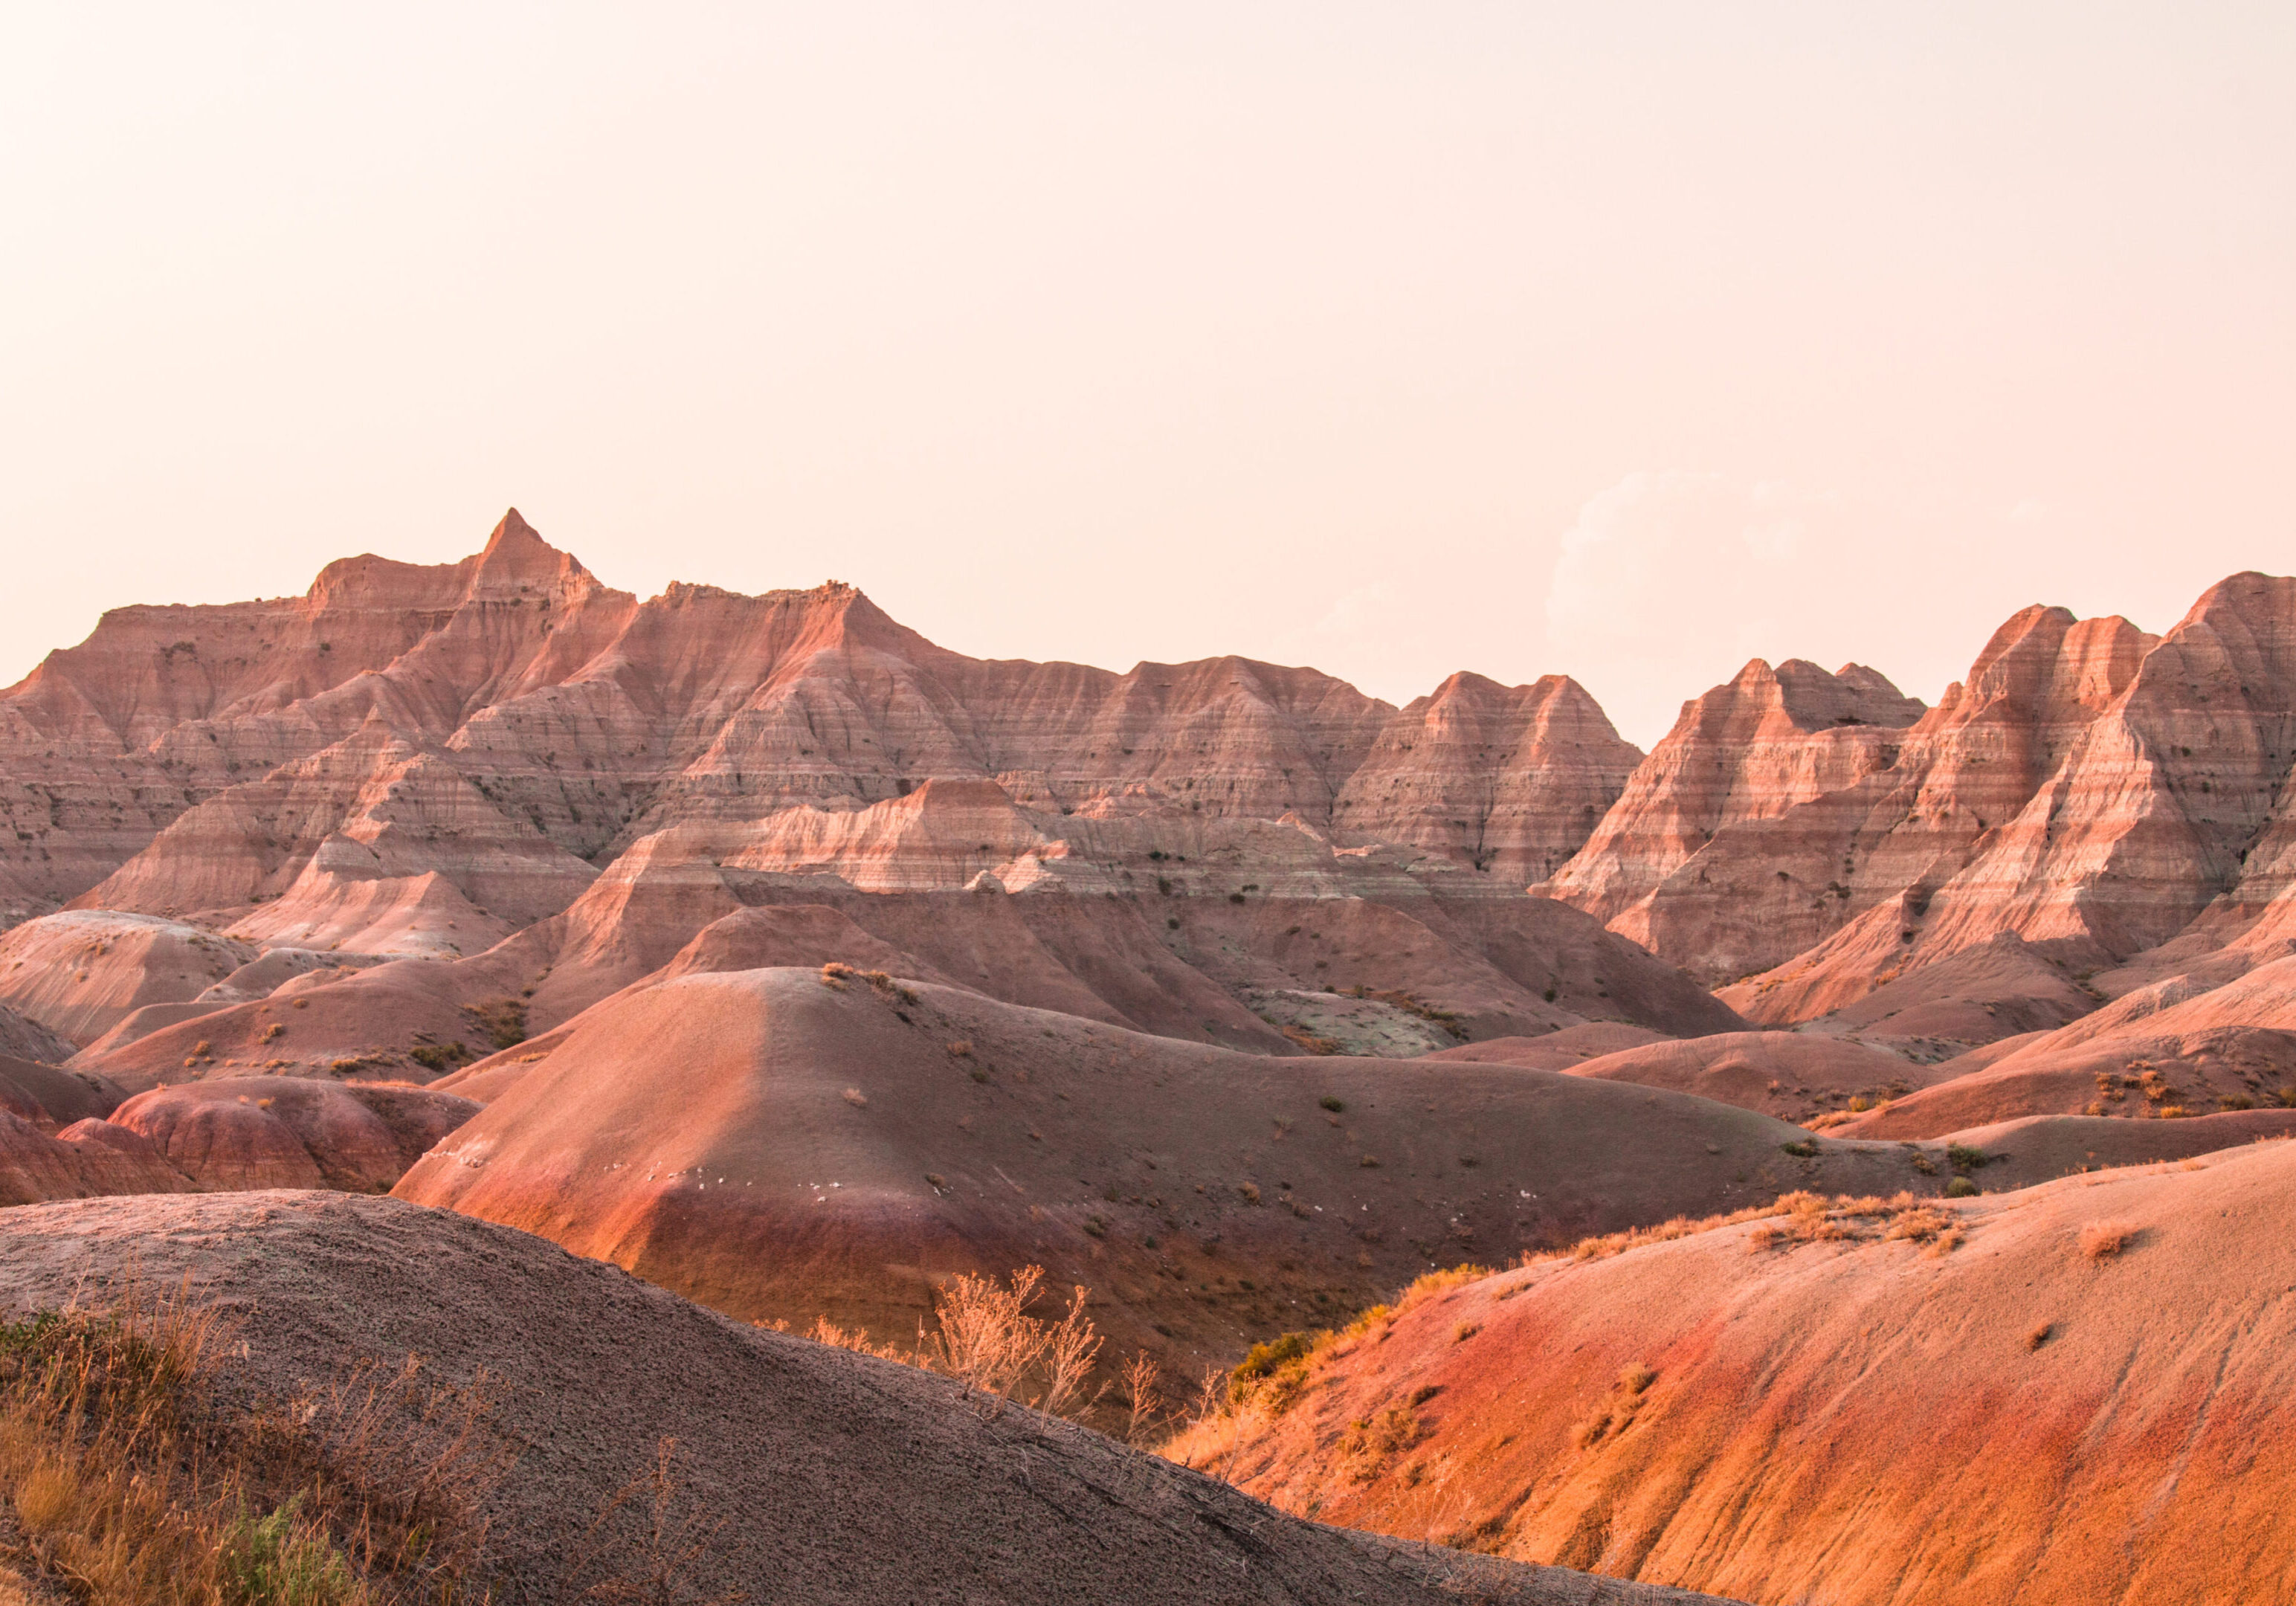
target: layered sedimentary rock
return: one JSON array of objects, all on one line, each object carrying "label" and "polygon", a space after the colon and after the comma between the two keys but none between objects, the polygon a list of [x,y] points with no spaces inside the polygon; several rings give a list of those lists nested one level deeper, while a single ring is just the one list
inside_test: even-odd
[{"label": "layered sedimentary rock", "polygon": [[[1741,888],[1713,885],[1715,869],[1734,860],[1729,834],[1750,835],[1836,796],[1896,762],[1905,731],[1923,710],[1874,672],[1852,665],[1834,676],[1800,660],[1773,667],[1755,660],[1732,681],[1686,704],[1676,725],[1638,768],[1581,851],[1538,889],[1595,914],[1617,930],[1664,955],[1696,949],[1695,972],[1705,978],[1742,962],[1739,955],[1755,945],[1783,946],[1787,954],[1824,934],[1832,910],[1808,897],[1810,876],[1830,891],[1833,854],[1775,873],[1777,887],[1756,886],[1751,908]],[[1693,905],[1702,917],[1695,931],[1683,931],[1678,909]]]},{"label": "layered sedimentary rock", "polygon": [[[2062,609],[2026,609],[1997,631],[1965,680],[1906,727],[1851,737],[1783,717],[1759,667],[1698,702],[1644,765],[1603,827],[1548,888],[1718,983],[1756,975],[1726,996],[1751,1018],[1773,1023],[1824,1015],[1900,975],[2013,932],[2075,979],[2167,943],[2204,914],[2219,946],[2250,930],[2287,883],[2280,814],[2296,737],[2296,584],[2243,574],[2211,588],[2172,631],[2156,638],[2116,618],[2078,621]],[[1748,774],[1768,778],[1757,803],[1731,790]]]},{"label": "layered sedimentary rock", "polygon": [[[1402,713],[1324,675],[1232,658],[1113,672],[1079,665],[978,661],[936,647],[841,584],[754,597],[682,584],[645,602],[607,587],[511,513],[477,557],[430,569],[363,558],[329,565],[305,597],[211,608],[124,608],[0,700],[0,768],[20,783],[1,803],[0,872],[28,897],[93,897],[106,906],[214,910],[279,894],[336,835],[365,844],[398,875],[434,870],[513,925],[564,905],[581,872],[537,848],[534,837],[594,864],[649,833],[682,822],[760,818],[792,803],[840,808],[900,797],[931,777],[1006,778],[1023,802],[1054,810],[1125,795],[1193,815],[1335,821],[1335,804],[1369,760],[1382,766],[1354,786],[1344,828],[1483,865],[1506,888],[1577,848],[1636,757],[1578,688],[1557,679],[1512,691],[1465,676]],[[1420,746],[1444,756],[1395,787],[1392,759]]]},{"label": "layered sedimentary rock", "polygon": [[1346,781],[1331,809],[1332,823],[1357,839],[1413,844],[1437,850],[1513,890],[1555,872],[1586,840],[1643,756],[1620,737],[1597,703],[1571,679],[1549,676],[1530,685],[1506,688],[1475,675],[1459,674],[1392,716],[1365,760]]}]

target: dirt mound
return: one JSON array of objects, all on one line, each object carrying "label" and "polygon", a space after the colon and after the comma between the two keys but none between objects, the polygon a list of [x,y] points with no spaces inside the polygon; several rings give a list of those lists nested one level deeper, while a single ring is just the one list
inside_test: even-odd
[{"label": "dirt mound", "polygon": [[148,1004],[188,1002],[257,956],[254,948],[192,925],[147,915],[87,909],[57,914],[26,922],[0,935],[0,1000],[50,1031],[78,1045],[90,1043],[136,1009]]},{"label": "dirt mound", "polygon": [[[228,1375],[241,1386],[276,1394],[332,1380],[363,1358],[420,1356],[431,1375],[456,1383],[491,1378],[497,1430],[519,1449],[515,1470],[489,1496],[503,1598],[517,1602],[569,1599],[585,1581],[567,1576],[591,1524],[673,1438],[674,1521],[699,1514],[705,1539],[682,1580],[696,1600],[767,1584],[777,1600],[852,1602],[1456,1602],[1461,1589],[1516,1606],[1651,1606],[1687,1597],[1550,1569],[1509,1568],[1285,1518],[1209,1479],[1016,1406],[993,1412],[947,1379],[735,1323],[525,1234],[393,1201],[308,1192],[59,1205],[0,1215],[0,1301],[14,1313],[56,1306],[127,1274],[171,1286],[180,1279],[227,1310],[246,1348]],[[627,1547],[638,1540],[641,1501],[604,1531]]]},{"label": "dirt mound", "polygon": [[1240,1486],[1289,1510],[1414,1537],[1437,1533],[1506,1554],[1730,1592],[1750,1600],[1926,1606],[1987,1600],[2021,1606],[2279,1598],[2296,1569],[2296,1531],[2283,1518],[2296,1485],[2296,1243],[2279,1226],[2296,1204],[2296,1143],[2275,1143],[2170,1167],[2106,1173],[1961,1205],[1861,1215],[1816,1209],[1574,1262],[1565,1258],[1431,1293],[1385,1328],[1341,1341],[1305,1366],[1288,1411],[1248,1419],[1232,1463]]},{"label": "dirt mound", "polygon": [[54,1200],[85,1199],[111,1194],[189,1192],[197,1185],[176,1169],[141,1135],[99,1119],[81,1119],[53,1134],[4,1109],[0,1109],[0,1206],[23,1205]]},{"label": "dirt mound", "polygon": [[362,1192],[386,1192],[420,1156],[476,1114],[480,1106],[471,1100],[429,1089],[274,1077],[206,1080],[147,1091],[126,1101],[111,1114],[111,1123],[141,1135],[178,1170],[209,1191],[326,1187]]},{"label": "dirt mound", "polygon": [[1571,1068],[1573,1075],[1690,1093],[1796,1122],[1899,1097],[1934,1076],[1900,1056],[1834,1037],[1784,1032],[1740,1032],[1652,1044],[1585,1061]]},{"label": "dirt mound", "polygon": [[1841,1129],[1842,1136],[1920,1137],[2044,1113],[2077,1113],[2127,1118],[2177,1118],[2260,1106],[2296,1107],[2296,959],[2282,959],[2217,986],[2211,977],[2175,977],[2134,990],[2055,1032],[2026,1038],[1998,1057],[1964,1061],[1970,1068]]},{"label": "dirt mound", "polygon": [[2006,931],[1988,943],[1901,974],[1885,969],[1871,991],[1829,1013],[1812,1005],[1826,1004],[1823,989],[1814,992],[1789,979],[1766,979],[1723,989],[1719,996],[1751,1020],[1776,1026],[1819,1017],[1823,1029],[1849,1033],[1931,1062],[2013,1036],[2060,1028],[2094,1011],[2102,999],[2079,985],[2038,947]]},{"label": "dirt mound", "polygon": [[2185,1159],[2263,1141],[2296,1135],[2296,1110],[2276,1109],[2226,1112],[2181,1120],[2133,1120],[2078,1116],[2029,1117],[1950,1134],[1946,1143],[1985,1155],[1985,1160],[1969,1168],[1988,1192],[2013,1190],[2074,1174]]},{"label": "dirt mound", "polygon": [[1357,1308],[1424,1267],[1770,1198],[1794,1188],[1940,1188],[1900,1145],[1821,1145],[1796,1127],[1700,1098],[1507,1065],[1242,1054],[1003,1004],[959,989],[794,969],[685,976],[627,993],[593,1011],[402,1180],[398,1194],[536,1231],[737,1315],[811,1322],[817,1314],[906,1341],[940,1276],[1036,1263],[1093,1289],[1103,1324],[1121,1339],[1190,1356],[1230,1358],[1263,1332]]},{"label": "dirt mound", "polygon": [[1543,1069],[1563,1070],[1600,1057],[1667,1040],[1667,1034],[1616,1021],[1592,1021],[1538,1037],[1507,1037],[1441,1049],[1424,1056],[1430,1061],[1516,1064]]},{"label": "dirt mound", "polygon": [[102,1118],[116,1109],[123,1095],[118,1087],[94,1073],[0,1055],[0,1108],[49,1131],[86,1118]]},{"label": "dirt mound", "polygon": [[76,1047],[66,1038],[12,1008],[0,1004],[0,1055],[10,1059],[60,1065],[74,1054]]},{"label": "dirt mound", "polygon": [[297,977],[260,999],[201,1008],[197,1015],[127,1041],[93,1045],[74,1059],[74,1065],[99,1069],[124,1088],[140,1092],[163,1083],[255,1074],[421,1081],[431,1079],[523,1038],[528,1020],[524,992],[541,972],[506,957],[491,956],[459,963],[415,959],[396,961],[362,970],[316,971]]}]

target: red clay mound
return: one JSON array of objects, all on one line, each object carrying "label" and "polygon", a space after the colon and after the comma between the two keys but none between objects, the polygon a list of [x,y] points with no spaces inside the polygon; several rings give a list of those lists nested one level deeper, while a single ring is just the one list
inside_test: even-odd
[{"label": "red clay mound", "polygon": [[49,1131],[86,1118],[102,1118],[116,1109],[123,1095],[118,1087],[94,1073],[0,1055],[0,1108]]},{"label": "red clay mound", "polygon": [[2276,1109],[2226,1112],[2180,1120],[2135,1120],[2076,1116],[2030,1117],[1950,1134],[1947,1143],[1985,1154],[1986,1160],[1972,1171],[1988,1192],[2013,1190],[2077,1173],[2186,1159],[2251,1143],[2296,1135],[2296,1110]]},{"label": "red clay mound", "polygon": [[400,1196],[529,1228],[738,1315],[811,1321],[818,1313],[906,1341],[939,1276],[1036,1262],[1093,1290],[1104,1323],[1125,1341],[1231,1359],[1252,1336],[1355,1307],[1427,1266],[1767,1199],[1797,1187],[1936,1189],[1946,1177],[1898,1145],[1819,1145],[1796,1128],[1703,1099],[1504,1065],[1244,1055],[998,1004],[959,989],[773,969],[685,978],[632,991],[594,1010],[399,1184]]},{"label": "red clay mound", "polygon": [[1246,1419],[1234,1478],[1284,1509],[1413,1537],[1435,1534],[1508,1554],[1731,1593],[1754,1602],[1825,1601],[1842,1606],[2092,1606],[2092,1602],[2279,1601],[2296,1569],[2296,1242],[2282,1227],[2296,1203],[2296,1144],[2283,1142],[2161,1168],[2079,1177],[1962,1206],[1860,1216],[1820,1210],[1727,1227],[1578,1263],[1563,1258],[1438,1292],[1314,1360],[1287,1411]]},{"label": "red clay mound", "polygon": [[15,927],[0,936],[0,1001],[72,1043],[89,1044],[139,1007],[155,1004],[189,1002],[257,956],[254,948],[190,925],[147,915],[87,909],[55,914]]},{"label": "red clay mound", "polygon": [[499,953],[460,963],[408,958],[356,971],[324,971],[299,976],[261,999],[232,1004],[151,1032],[116,1047],[94,1046],[75,1060],[134,1091],[202,1077],[266,1072],[299,1076],[420,1081],[430,1079],[520,1039],[527,1029],[524,992],[541,972]]},{"label": "red clay mound", "polygon": [[2094,1011],[2099,1002],[2037,947],[2008,931],[1986,943],[1901,974],[1888,967],[1866,979],[1871,988],[1847,1004],[1838,1004],[1839,976],[1805,988],[1790,978],[1760,978],[1724,989],[1718,996],[1752,1021],[1780,1026],[1822,1018],[1827,1029],[1857,1034],[1925,1061],[1936,1061],[2018,1034],[2060,1028]]},{"label": "red clay mound", "polygon": [[0,1004],[0,1058],[60,1065],[74,1054],[76,1047],[67,1039],[16,1010]]},{"label": "red clay mound", "polygon": [[1566,1070],[1594,1059],[1668,1040],[1665,1034],[1644,1028],[1612,1021],[1590,1021],[1539,1037],[1506,1037],[1433,1051],[1423,1057],[1433,1061],[1514,1064],[1542,1069]]},{"label": "red clay mound", "polygon": [[1652,1044],[1588,1060],[1570,1068],[1573,1075],[1685,1092],[1797,1122],[1843,1110],[1855,1098],[1873,1103],[1900,1095],[1933,1076],[1898,1055],[1837,1038],[1786,1032],[1744,1032]]},{"label": "red clay mound", "polygon": [[172,1167],[141,1136],[97,1119],[82,1119],[53,1135],[4,1110],[0,1110],[0,1207],[111,1194],[189,1191],[196,1185]]},{"label": "red clay mound", "polygon": [[[768,1581],[774,1599],[866,1605],[991,1601],[1029,1606],[1117,1601],[1140,1606],[1362,1601],[1432,1606],[1470,1598],[1501,1606],[1688,1606],[1693,1597],[1565,1572],[1506,1565],[1292,1520],[1207,1478],[1017,1406],[993,1412],[947,1379],[736,1323],[525,1234],[392,1201],[322,1193],[264,1194],[54,1206],[0,1215],[0,1303],[15,1315],[88,1298],[128,1276],[172,1288],[181,1280],[223,1308],[241,1339],[226,1382],[275,1397],[332,1382],[361,1361],[420,1356],[427,1376],[465,1386],[485,1372],[496,1406],[488,1429],[518,1450],[514,1471],[486,1496],[498,1598],[520,1603],[580,1599],[594,1575],[570,1576],[600,1515],[673,1438],[674,1523],[698,1514],[697,1549],[678,1573],[679,1599],[721,1600]],[[636,1500],[602,1529],[616,1558],[634,1549],[648,1503]]]},{"label": "red clay mound", "polygon": [[209,1191],[321,1186],[356,1192],[387,1192],[418,1158],[481,1108],[470,1100],[430,1089],[326,1083],[299,1077],[217,1078],[140,1093],[119,1107],[111,1122],[143,1135],[177,1168]]},{"label": "red clay mound", "polygon": [[2296,959],[2283,959],[2220,986],[2177,977],[2137,989],[2054,1033],[2036,1037],[1964,1075],[1936,1084],[1840,1130],[1841,1136],[1921,1137],[2043,1113],[2077,1113],[2131,1118],[2195,1116],[2218,1110],[2278,1104],[2296,1106]]}]

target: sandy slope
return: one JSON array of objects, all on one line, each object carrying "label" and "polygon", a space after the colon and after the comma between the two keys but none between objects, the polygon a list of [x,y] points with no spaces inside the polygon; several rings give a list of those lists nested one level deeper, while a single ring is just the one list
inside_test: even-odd
[{"label": "sandy slope", "polygon": [[[2296,1143],[2270,1143],[2182,1163],[2085,1176],[1953,1207],[1966,1241],[1944,1254],[1852,1222],[1842,1238],[1764,1242],[1767,1223],[1726,1228],[1582,1263],[1555,1260],[1433,1297],[1336,1357],[1290,1412],[1250,1433],[1235,1472],[1243,1487],[1288,1508],[1404,1535],[1470,1531],[1506,1553],[1728,1592],[1752,1601],[1866,1606],[2087,1606],[2093,1602],[2208,1602],[2296,1599],[2296,1529],[2284,1516],[2296,1486],[2296,1244],[2284,1227],[2296,1199]],[[1412,1416],[1411,1442],[1364,1478],[1346,1444],[1392,1408]],[[2117,1255],[2085,1253],[2083,1233],[2105,1225],[2127,1235]]]},{"label": "sandy slope", "polygon": [[1469,1572],[1472,1560],[1291,1520],[1208,1479],[1018,1407],[990,1413],[948,1380],[735,1323],[523,1233],[395,1201],[320,1193],[272,1192],[51,1206],[0,1213],[0,1304],[17,1313],[90,1295],[127,1273],[168,1286],[183,1278],[231,1311],[246,1356],[230,1364],[241,1385],[281,1392],[299,1382],[327,1381],[360,1356],[421,1355],[437,1377],[467,1382],[482,1369],[496,1381],[496,1423],[519,1459],[491,1500],[505,1601],[572,1599],[565,1571],[589,1524],[669,1435],[691,1508],[726,1522],[685,1575],[692,1599],[742,1588],[754,1602],[1455,1602],[1454,1579],[1485,1601],[1528,1606],[1642,1606],[1689,1598],[1543,1569]]}]

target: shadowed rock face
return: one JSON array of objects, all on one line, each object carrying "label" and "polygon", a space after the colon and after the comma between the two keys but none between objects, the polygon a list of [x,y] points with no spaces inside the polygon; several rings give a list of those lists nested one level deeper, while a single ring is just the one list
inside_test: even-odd
[{"label": "shadowed rock face", "polygon": [[[1240,1486],[1284,1509],[1397,1534],[1460,1533],[1505,1553],[1773,1601],[1939,1606],[1977,1600],[2067,1606],[2109,1600],[2224,1601],[2268,1598],[2296,1565],[2296,1533],[2280,1517],[2296,1462],[2288,1420],[2296,1394],[2296,1251],[2277,1225],[2296,1202],[2296,1143],[2276,1143],[2170,1168],[2074,1178],[1948,1209],[1964,1241],[1942,1253],[1874,1219],[1802,1236],[1751,1222],[1581,1263],[1551,1261],[1441,1292],[1321,1363],[1295,1405],[1249,1427],[1234,1463]],[[1396,1409],[1411,1420],[1374,1438],[1348,1424],[1382,1426]]]}]

